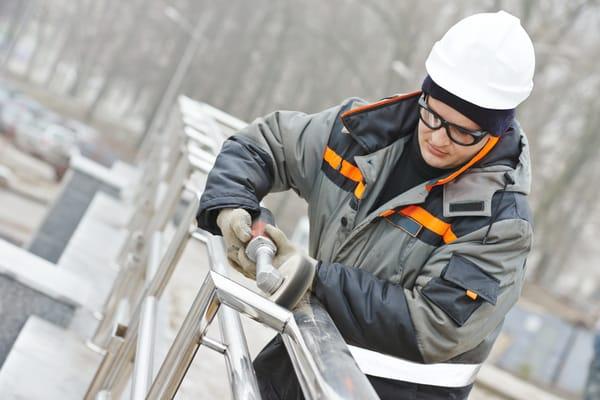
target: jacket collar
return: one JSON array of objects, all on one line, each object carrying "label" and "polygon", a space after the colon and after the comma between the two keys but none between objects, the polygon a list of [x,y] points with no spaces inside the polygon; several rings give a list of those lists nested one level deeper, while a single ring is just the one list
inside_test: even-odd
[{"label": "jacket collar", "polygon": [[340,117],[343,124],[355,141],[369,153],[376,151],[388,145],[402,137],[413,133],[418,121],[417,104],[421,91],[417,91],[402,95],[398,95],[373,103],[360,106],[344,112]]},{"label": "jacket collar", "polygon": [[[400,204],[423,202],[427,196],[427,191],[435,186],[443,185],[445,209],[449,203],[456,200],[469,201],[485,200],[486,204],[490,204],[493,194],[505,186],[504,173],[508,172],[514,182],[506,186],[506,190],[528,194],[530,190],[530,181],[531,177],[528,142],[518,123],[515,119],[510,130],[494,143],[486,145],[487,149],[479,153],[458,173],[449,174],[435,181],[420,185],[391,201]],[[367,153],[363,156],[354,157],[365,177],[375,177],[379,175],[378,167],[384,164],[379,158],[390,155],[386,147],[414,132],[418,120],[417,103],[421,90],[403,95],[397,95],[374,103],[359,106],[343,113],[340,118],[348,132]],[[487,206],[482,215],[490,213]]]}]

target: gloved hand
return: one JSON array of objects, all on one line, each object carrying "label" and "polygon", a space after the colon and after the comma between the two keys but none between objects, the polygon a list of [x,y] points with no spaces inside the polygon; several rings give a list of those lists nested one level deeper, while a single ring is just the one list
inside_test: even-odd
[{"label": "gloved hand", "polygon": [[217,217],[216,222],[222,233],[226,247],[226,252],[228,260],[233,267],[245,276],[251,279],[256,279],[256,265],[245,255],[245,246],[250,240],[252,236],[251,229],[252,217],[246,210],[239,208],[234,209],[226,208],[220,211]]},{"label": "gloved hand", "polygon": [[283,231],[273,225],[267,224],[265,227],[265,232],[271,239],[277,247],[277,251],[272,261],[272,265],[276,268],[278,268],[286,261],[292,256],[297,253],[301,253],[288,239]]},{"label": "gloved hand", "polygon": [[291,244],[283,232],[277,228],[271,225],[266,225],[265,230],[277,247],[277,252],[273,260],[273,265],[278,268],[284,279],[282,284],[269,298],[274,302],[288,309],[293,309],[306,294],[311,290],[316,272],[318,261],[304,254]]}]

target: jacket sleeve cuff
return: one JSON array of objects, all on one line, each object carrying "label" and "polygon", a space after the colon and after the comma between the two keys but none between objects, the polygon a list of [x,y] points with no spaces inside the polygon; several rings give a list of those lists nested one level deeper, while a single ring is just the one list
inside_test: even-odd
[{"label": "jacket sleeve cuff", "polygon": [[260,206],[257,200],[237,195],[235,196],[225,196],[201,201],[199,210],[196,217],[198,227],[207,231],[215,235],[222,235],[222,233],[216,222],[217,217],[220,211],[225,208],[242,208],[246,210],[254,217],[260,211]]}]

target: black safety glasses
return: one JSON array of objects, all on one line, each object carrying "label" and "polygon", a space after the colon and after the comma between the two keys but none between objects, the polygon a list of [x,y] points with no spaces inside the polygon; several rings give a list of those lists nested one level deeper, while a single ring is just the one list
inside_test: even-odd
[{"label": "black safety glasses", "polygon": [[447,121],[429,107],[427,101],[427,97],[424,93],[418,100],[420,118],[427,127],[433,130],[436,130],[444,127],[449,138],[455,143],[464,146],[471,146],[480,142],[488,133],[486,130],[471,130]]}]

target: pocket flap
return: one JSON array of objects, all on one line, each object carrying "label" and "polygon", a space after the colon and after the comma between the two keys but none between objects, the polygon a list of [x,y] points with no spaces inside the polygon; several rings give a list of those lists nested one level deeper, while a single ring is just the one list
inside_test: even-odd
[{"label": "pocket flap", "polygon": [[[489,303],[496,305],[500,285],[500,281],[491,275],[484,271],[474,263],[464,257],[457,254],[453,254],[448,265],[442,274],[442,278],[463,288],[466,292],[468,296],[474,299],[478,296]],[[474,297],[473,293],[478,295]]]}]

